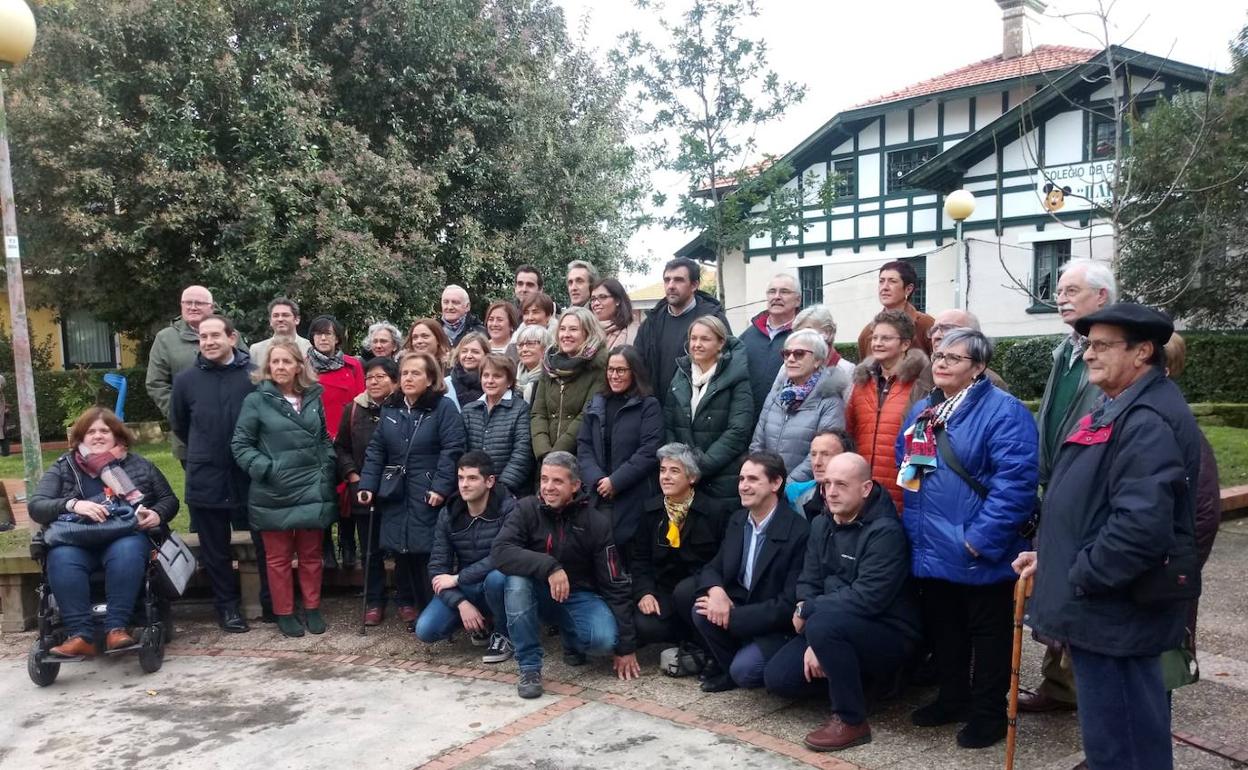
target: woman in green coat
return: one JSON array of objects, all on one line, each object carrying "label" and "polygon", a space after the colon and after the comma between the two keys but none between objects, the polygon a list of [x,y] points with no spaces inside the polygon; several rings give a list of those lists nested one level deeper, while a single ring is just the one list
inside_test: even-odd
[{"label": "woman in green coat", "polygon": [[724,323],[714,316],[704,316],[693,321],[688,332],[688,355],[677,359],[677,368],[665,404],[664,417],[666,442],[684,444],[697,450],[702,477],[695,489],[717,500],[739,506],[737,478],[755,428],[753,401],[746,349],[738,339],[730,336]]},{"label": "woman in green coat", "polygon": [[573,306],[564,310],[560,317],[555,344],[547,350],[542,363],[543,368],[532,403],[531,437],[534,454],[540,464],[543,457],[552,451],[565,451],[576,454],[577,440],[585,407],[604,384],[607,353],[604,344],[604,332],[599,322],[587,308]]},{"label": "woman in green coat", "polygon": [[292,339],[275,338],[262,369],[252,373],[259,386],[243,402],[231,445],[235,461],[251,477],[248,504],[251,527],[261,532],[266,554],[266,567],[274,610],[281,632],[287,636],[303,636],[304,626],[294,614],[292,558],[298,554],[300,591],[304,602],[306,629],[313,634],[325,633],[326,624],[319,610],[322,575],[322,532],[335,517],[335,472],[334,453],[326,426],[321,389],[311,368]]}]

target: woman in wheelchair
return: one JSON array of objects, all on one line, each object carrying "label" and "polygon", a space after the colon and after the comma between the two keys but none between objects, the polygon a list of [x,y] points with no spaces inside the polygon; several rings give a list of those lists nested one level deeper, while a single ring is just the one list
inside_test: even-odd
[{"label": "woman in wheelchair", "polygon": [[[69,430],[69,450],[43,475],[27,507],[31,518],[43,526],[50,547],[47,556],[48,581],[69,637],[50,651],[56,657],[91,657],[97,653],[91,610],[90,573],[103,567],[107,608],[105,623],[105,651],[119,650],[137,644],[127,628],[139,597],[152,547],[146,531],[165,525],[176,514],[179,503],[163,473],[147,459],[128,450],[135,438],[112,411],[94,406],[83,412]],[[109,528],[93,531],[80,539],[100,541],[112,530],[119,513],[131,510],[134,515],[134,526],[116,527],[120,531],[111,539],[88,546],[68,543],[79,538],[59,535],[60,530],[88,530],[80,525],[91,523]]]}]

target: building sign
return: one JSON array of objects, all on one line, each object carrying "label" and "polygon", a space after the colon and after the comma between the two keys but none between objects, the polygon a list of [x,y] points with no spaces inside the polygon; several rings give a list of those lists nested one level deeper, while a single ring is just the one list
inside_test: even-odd
[{"label": "building sign", "polygon": [[1092,204],[1108,207],[1113,197],[1112,192],[1115,179],[1116,161],[1111,159],[1049,167],[1040,169],[1037,190],[1043,209],[1048,212],[1087,210]]}]

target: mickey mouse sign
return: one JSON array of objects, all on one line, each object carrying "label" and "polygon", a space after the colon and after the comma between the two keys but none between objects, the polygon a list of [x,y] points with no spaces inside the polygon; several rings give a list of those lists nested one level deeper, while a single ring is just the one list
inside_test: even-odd
[{"label": "mickey mouse sign", "polygon": [[1058,187],[1051,182],[1046,182],[1042,189],[1044,196],[1042,204],[1045,210],[1049,212],[1056,212],[1063,208],[1065,204],[1065,197],[1071,193],[1070,186]]}]

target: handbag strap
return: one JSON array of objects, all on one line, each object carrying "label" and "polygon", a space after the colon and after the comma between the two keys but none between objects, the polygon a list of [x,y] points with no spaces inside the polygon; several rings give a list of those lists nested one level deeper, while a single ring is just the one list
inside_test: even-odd
[{"label": "handbag strap", "polygon": [[988,497],[988,488],[968,473],[949,445],[946,430],[942,427],[935,431],[936,444],[940,458],[949,468],[971,487],[974,492],[983,500]]}]

